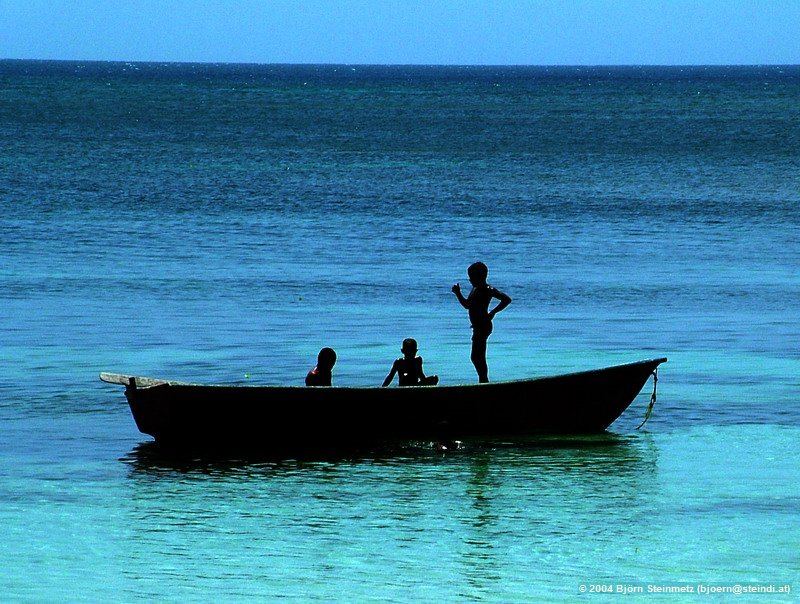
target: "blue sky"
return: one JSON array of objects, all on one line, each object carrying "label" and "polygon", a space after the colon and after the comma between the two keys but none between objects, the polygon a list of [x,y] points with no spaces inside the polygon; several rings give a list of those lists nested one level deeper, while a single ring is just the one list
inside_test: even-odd
[{"label": "blue sky", "polygon": [[219,0],[0,0],[0,58],[73,59],[285,63],[539,64],[729,64],[800,63],[800,0],[583,0],[546,2],[534,0],[297,0],[293,1]]}]

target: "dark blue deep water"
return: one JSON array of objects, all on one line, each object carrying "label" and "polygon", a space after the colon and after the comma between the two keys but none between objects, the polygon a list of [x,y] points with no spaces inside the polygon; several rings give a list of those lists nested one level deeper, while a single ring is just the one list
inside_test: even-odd
[{"label": "dark blue deep water", "polygon": [[[0,61],[0,593],[17,600],[224,599],[288,595],[299,599],[570,600],[583,584],[800,584],[800,473],[797,458],[800,427],[800,67],[585,68],[194,65]],[[646,429],[636,432],[648,397],[644,392],[606,437],[520,446],[485,445],[442,454],[419,442],[395,453],[364,458],[213,463],[165,460],[135,428],[120,389],[98,382],[100,370],[205,382],[300,384],[321,345],[334,346],[340,357],[333,377],[338,384],[380,384],[405,337],[417,337],[427,370],[450,384],[474,380],[467,319],[449,289],[478,258],[490,265],[490,282],[515,300],[496,321],[489,348],[490,377],[497,380],[536,376],[663,356],[658,404]]]}]

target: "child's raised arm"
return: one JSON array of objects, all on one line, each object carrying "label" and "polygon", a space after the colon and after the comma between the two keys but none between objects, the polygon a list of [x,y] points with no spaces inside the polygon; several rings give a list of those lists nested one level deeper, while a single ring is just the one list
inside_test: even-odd
[{"label": "child's raised arm", "polygon": [[499,300],[499,302],[497,306],[489,312],[490,320],[498,313],[505,309],[512,301],[511,297],[495,288],[491,288],[491,296]]},{"label": "child's raised arm", "polygon": [[397,361],[395,361],[392,366],[390,372],[385,379],[381,387],[386,387],[390,385],[394,377],[397,372]]},{"label": "child's raised arm", "polygon": [[467,300],[463,295],[461,291],[460,285],[461,284],[457,283],[452,286],[451,290],[456,296],[460,304],[466,309],[470,308],[469,307]]}]

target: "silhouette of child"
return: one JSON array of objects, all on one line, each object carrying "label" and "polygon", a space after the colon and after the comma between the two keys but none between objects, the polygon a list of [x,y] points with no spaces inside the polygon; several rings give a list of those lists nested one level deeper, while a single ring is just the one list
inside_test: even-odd
[{"label": "silhouette of child", "polygon": [[423,370],[423,359],[416,356],[417,350],[417,342],[412,338],[408,338],[403,341],[401,351],[404,356],[395,360],[393,364],[390,372],[384,381],[381,387],[387,387],[392,381],[397,373],[399,386],[435,385],[438,384],[438,376],[425,376]]},{"label": "silhouette of child", "polygon": [[336,352],[331,348],[325,347],[320,350],[318,357],[317,366],[308,373],[305,379],[306,386],[331,386],[332,382],[332,369],[336,361]]},{"label": "silhouette of child", "polygon": [[[493,329],[492,321],[495,315],[507,307],[512,302],[510,297],[487,283],[488,269],[484,263],[476,262],[468,267],[467,273],[473,288],[468,297],[464,297],[461,291],[459,282],[453,285],[452,289],[461,305],[467,309],[473,330],[471,360],[477,371],[480,383],[488,382],[488,367],[486,359],[487,341]],[[492,298],[499,299],[499,304],[489,312],[489,306]]]}]

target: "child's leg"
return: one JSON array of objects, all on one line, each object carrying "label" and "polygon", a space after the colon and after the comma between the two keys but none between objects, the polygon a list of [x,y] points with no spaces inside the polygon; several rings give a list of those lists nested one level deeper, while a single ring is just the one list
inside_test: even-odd
[{"label": "child's leg", "polygon": [[488,367],[486,359],[486,352],[488,335],[473,333],[472,344],[471,360],[478,374],[479,379],[479,383],[486,383],[489,381],[488,376]]}]

